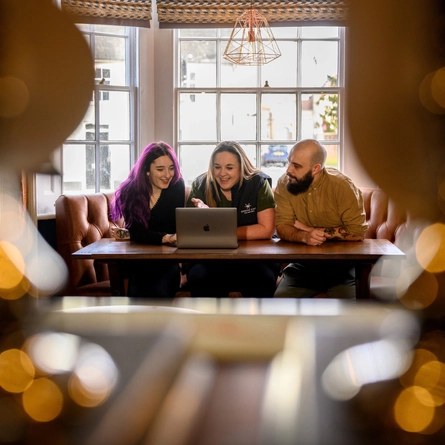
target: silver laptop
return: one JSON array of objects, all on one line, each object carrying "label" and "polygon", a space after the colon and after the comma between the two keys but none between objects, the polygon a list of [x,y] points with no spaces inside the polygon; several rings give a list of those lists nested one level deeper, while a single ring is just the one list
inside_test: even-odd
[{"label": "silver laptop", "polygon": [[227,208],[207,208],[185,207],[176,209],[177,248],[238,248],[237,231],[237,210],[235,207]]}]

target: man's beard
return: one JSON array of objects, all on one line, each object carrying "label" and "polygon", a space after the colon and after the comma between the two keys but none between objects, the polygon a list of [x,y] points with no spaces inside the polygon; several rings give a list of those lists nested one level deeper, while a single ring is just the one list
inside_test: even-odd
[{"label": "man's beard", "polygon": [[314,178],[311,171],[309,171],[300,179],[298,179],[293,176],[291,177],[297,182],[292,182],[288,181],[286,187],[289,192],[294,195],[297,195],[307,191],[312,183]]}]

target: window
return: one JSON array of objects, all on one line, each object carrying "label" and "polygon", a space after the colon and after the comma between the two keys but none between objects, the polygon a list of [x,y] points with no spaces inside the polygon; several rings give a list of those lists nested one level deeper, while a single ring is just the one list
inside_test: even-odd
[{"label": "window", "polygon": [[129,61],[134,43],[134,29],[116,26],[90,25],[77,25],[88,41],[95,59],[96,87],[88,111],[76,130],[63,145],[62,154],[62,165],[63,175],[62,188],[64,193],[110,192],[114,191],[123,180],[127,178],[131,165],[135,142],[134,116],[135,112],[135,82],[133,68],[134,64]]},{"label": "window", "polygon": [[54,163],[62,173],[61,183],[58,177],[46,175],[36,175],[36,207],[38,217],[54,214],[54,201],[60,194],[106,192],[114,191],[122,181],[126,179],[135,156],[136,136],[135,124],[136,120],[137,51],[136,40],[137,29],[128,27],[79,24],[78,27],[88,42],[95,60],[95,87],[87,112],[75,131],[70,135],[61,148],[54,155]]},{"label": "window", "polygon": [[235,65],[221,58],[232,29],[181,29],[177,31],[178,64],[176,96],[178,113],[177,140],[180,164],[187,184],[207,169],[209,157],[216,144],[223,140],[237,140],[247,152],[253,163],[271,176],[274,184],[284,171],[287,160],[288,151],[296,141],[305,138],[314,138],[320,140],[328,150],[327,165],[340,167],[340,155],[343,142],[341,129],[342,123],[340,109],[343,91],[343,51],[344,29],[337,27],[287,27],[272,29],[283,56],[261,67]]}]

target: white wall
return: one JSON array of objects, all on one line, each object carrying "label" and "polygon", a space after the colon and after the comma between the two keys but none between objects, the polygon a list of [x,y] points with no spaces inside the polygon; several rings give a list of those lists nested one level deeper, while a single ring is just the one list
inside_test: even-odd
[{"label": "white wall", "polygon": [[141,57],[140,72],[140,82],[141,88],[140,93],[140,151],[150,142],[163,140],[174,147],[174,131],[175,115],[173,49],[173,30],[152,28],[141,30],[140,47],[141,55],[145,54],[145,57]]}]

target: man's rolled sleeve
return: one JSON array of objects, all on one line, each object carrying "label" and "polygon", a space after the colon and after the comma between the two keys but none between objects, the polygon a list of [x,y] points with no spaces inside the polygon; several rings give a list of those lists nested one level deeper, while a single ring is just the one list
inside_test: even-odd
[{"label": "man's rolled sleeve", "polygon": [[366,220],[366,212],[365,212],[362,194],[360,190],[351,184],[351,188],[346,188],[338,202],[338,206],[343,224],[351,235],[364,236],[368,227]]}]

